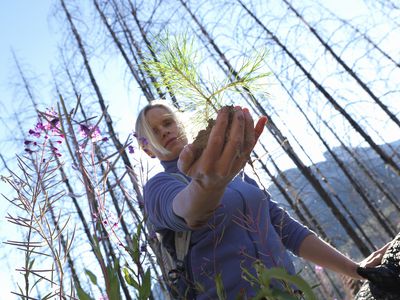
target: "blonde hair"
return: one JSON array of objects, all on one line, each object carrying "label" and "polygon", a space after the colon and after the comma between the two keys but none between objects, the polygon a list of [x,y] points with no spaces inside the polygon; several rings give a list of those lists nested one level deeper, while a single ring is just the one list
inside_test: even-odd
[{"label": "blonde hair", "polygon": [[185,133],[183,125],[174,111],[169,105],[165,104],[160,101],[153,101],[140,110],[138,115],[135,126],[136,137],[140,146],[146,151],[146,146],[148,145],[153,149],[163,155],[171,154],[169,150],[165,148],[158,142],[156,137],[151,126],[146,118],[146,113],[153,108],[161,108],[167,111],[167,114],[172,117],[175,122],[176,122],[181,134],[185,135]]}]

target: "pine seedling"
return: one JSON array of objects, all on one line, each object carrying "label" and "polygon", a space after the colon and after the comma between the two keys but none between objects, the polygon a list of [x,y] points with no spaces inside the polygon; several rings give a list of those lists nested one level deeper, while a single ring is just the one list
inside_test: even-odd
[{"label": "pine seedling", "polygon": [[270,75],[270,72],[265,72],[264,63],[268,52],[264,48],[250,57],[243,57],[236,71],[230,70],[230,77],[211,77],[212,72],[207,70],[207,66],[201,63],[202,59],[201,53],[196,47],[194,39],[188,39],[187,35],[178,35],[172,36],[167,33],[161,38],[156,38],[153,47],[153,52],[157,55],[147,57],[143,63],[143,68],[150,76],[162,79],[156,82],[156,87],[160,89],[165,89],[171,92],[179,98],[179,104],[184,110],[195,111],[194,116],[195,122],[204,128],[209,118],[213,117],[222,106],[229,105],[236,93],[261,92],[265,93],[266,78]]}]

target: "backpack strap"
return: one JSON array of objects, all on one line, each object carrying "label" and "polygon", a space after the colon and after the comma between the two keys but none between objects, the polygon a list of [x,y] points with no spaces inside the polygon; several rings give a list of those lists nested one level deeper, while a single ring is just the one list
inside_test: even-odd
[{"label": "backpack strap", "polygon": [[[189,251],[190,242],[191,238],[191,231],[181,231],[179,232],[173,232],[174,236],[175,256],[175,268],[171,270],[168,275],[169,280],[174,286],[176,290],[170,290],[170,296],[174,299],[182,300],[185,299],[195,299],[195,289],[191,279],[188,280],[184,274],[188,274],[186,268],[187,267],[186,262],[186,257]],[[181,174],[177,173],[170,173],[170,174],[186,184],[189,184],[189,180]]]},{"label": "backpack strap", "polygon": [[[191,231],[185,231],[183,232],[175,232],[175,245],[176,257],[178,262],[183,262],[186,255],[187,255],[189,248],[191,236]],[[189,183],[188,179],[181,174],[179,173],[169,173],[181,181],[187,184],[189,184]]]},{"label": "backpack strap", "polygon": [[175,245],[176,257],[178,262],[183,262],[186,255],[187,255],[189,248],[191,235],[191,231],[186,231],[184,232],[175,232]]}]

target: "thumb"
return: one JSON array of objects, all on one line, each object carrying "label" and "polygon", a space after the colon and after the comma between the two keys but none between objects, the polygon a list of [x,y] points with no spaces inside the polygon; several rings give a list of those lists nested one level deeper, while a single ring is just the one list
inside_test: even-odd
[{"label": "thumb", "polygon": [[193,146],[192,144],[189,144],[184,147],[179,156],[179,158],[177,163],[178,169],[183,173],[187,175],[192,165],[195,160],[195,158]]}]

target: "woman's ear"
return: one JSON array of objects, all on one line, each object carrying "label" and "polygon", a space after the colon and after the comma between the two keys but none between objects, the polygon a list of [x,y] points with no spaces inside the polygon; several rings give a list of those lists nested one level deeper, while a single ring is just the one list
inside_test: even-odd
[{"label": "woman's ear", "polygon": [[145,153],[152,158],[155,158],[156,156],[152,151],[147,148],[142,148]]}]

